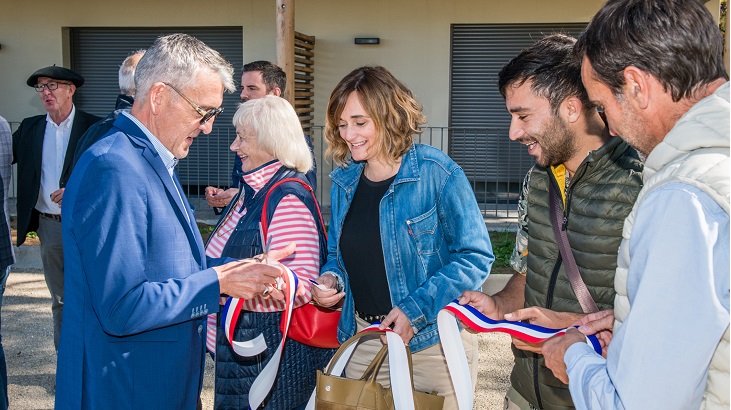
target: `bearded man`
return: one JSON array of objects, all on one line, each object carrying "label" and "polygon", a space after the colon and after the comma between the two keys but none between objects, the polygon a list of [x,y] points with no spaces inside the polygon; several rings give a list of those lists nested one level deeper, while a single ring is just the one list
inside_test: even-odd
[{"label": "bearded man", "polygon": [[[567,273],[567,264],[560,255],[549,206],[552,195],[560,196],[561,218],[557,218],[559,228],[565,232],[581,278],[598,309],[612,308],[614,300],[614,275],[624,219],[630,212],[640,190],[642,165],[635,150],[616,136],[612,137],[596,105],[591,103],[582,84],[580,61],[573,56],[574,38],[554,33],[542,39],[510,61],[499,73],[499,87],[512,117],[509,138],[527,146],[529,154],[536,158],[536,164],[526,175],[519,204],[520,226],[511,263],[516,272],[502,291],[491,297],[479,291],[465,291],[460,299],[461,304],[469,303],[492,319],[519,320],[550,328],[566,328],[584,317],[586,313],[575,293]],[[541,344],[530,344],[514,338],[512,347],[516,362],[511,375],[511,387],[505,401],[505,409],[574,409],[568,386],[558,380],[544,364]]]}]

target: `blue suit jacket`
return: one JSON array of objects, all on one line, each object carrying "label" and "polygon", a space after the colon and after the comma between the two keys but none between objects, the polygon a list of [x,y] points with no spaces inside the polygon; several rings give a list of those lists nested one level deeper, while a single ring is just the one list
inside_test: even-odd
[{"label": "blue suit jacket", "polygon": [[205,315],[218,311],[219,285],[214,269],[207,269],[203,244],[195,223],[195,216],[176,177],[174,182],[149,140],[138,126],[123,114],[115,122],[110,135],[89,149],[80,159],[66,188],[62,210],[65,269],[65,302],[56,380],[56,409],[194,409],[202,386],[204,357]]}]

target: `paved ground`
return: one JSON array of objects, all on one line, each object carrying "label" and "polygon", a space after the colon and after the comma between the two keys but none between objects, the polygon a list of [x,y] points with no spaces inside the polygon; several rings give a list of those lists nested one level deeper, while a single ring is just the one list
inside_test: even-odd
[{"label": "paved ground", "polygon": [[[53,409],[54,403],[56,362],[53,341],[49,294],[43,277],[38,246],[23,246],[15,249],[16,263],[8,280],[2,308],[2,342],[5,350],[8,370],[10,408],[20,410]],[[475,409],[502,409],[503,397],[509,386],[509,372],[512,365],[512,355],[510,351],[510,339],[507,335],[490,333],[480,335],[480,361],[477,387],[475,393]],[[204,409],[213,409],[213,363],[208,357],[202,395]],[[214,225],[218,218],[203,200],[192,199],[192,203],[197,209],[197,220]],[[483,287],[484,292],[492,294],[503,288],[510,275],[491,275]],[[486,220],[490,230],[515,230],[514,218]],[[13,215],[16,208],[12,198],[8,207]]]},{"label": "paved ground", "polygon": [[[50,309],[50,298],[43,277],[42,271],[38,270],[12,271],[9,278],[2,308],[2,340],[6,355],[9,377],[10,409],[52,409],[54,404],[55,371],[56,363],[52,337],[52,327]],[[480,367],[475,399],[475,409],[501,409],[503,396],[509,384],[508,376],[512,361],[509,345],[509,337],[501,334],[482,334],[480,341]],[[203,395],[204,409],[212,409],[212,391],[213,383],[211,362],[208,358]],[[493,275],[487,281],[485,289],[488,293],[493,293],[503,287],[508,275]]]}]

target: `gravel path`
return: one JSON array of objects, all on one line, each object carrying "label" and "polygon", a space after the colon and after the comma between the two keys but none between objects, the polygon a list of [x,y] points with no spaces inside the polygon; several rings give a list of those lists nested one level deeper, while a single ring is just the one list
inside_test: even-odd
[{"label": "gravel path", "polygon": [[[56,361],[53,345],[50,299],[42,272],[25,270],[21,272],[12,272],[8,280],[2,308],[2,340],[6,356],[9,379],[9,397],[11,409],[52,409],[54,402],[55,374]],[[480,339],[480,366],[475,398],[475,409],[502,409],[502,401],[509,384],[509,371],[512,364],[512,355],[509,347],[511,338],[502,334],[481,334]],[[212,409],[213,365],[208,358],[202,396],[204,409]],[[485,290],[489,293],[494,293],[505,281],[500,277],[505,275],[493,275],[486,284]]]}]

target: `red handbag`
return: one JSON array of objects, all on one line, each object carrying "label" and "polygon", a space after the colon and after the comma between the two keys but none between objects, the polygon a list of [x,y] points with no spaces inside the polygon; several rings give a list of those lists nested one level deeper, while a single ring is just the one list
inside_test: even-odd
[{"label": "red handbag", "polygon": [[[341,310],[337,310],[315,305],[311,303],[293,309],[287,337],[307,345],[320,348],[337,348],[340,344],[337,338],[337,331]],[[266,213],[270,194],[277,186],[286,182],[297,182],[301,184],[312,194],[321,226],[324,230],[324,224],[317,200],[311,187],[303,181],[293,178],[286,178],[275,183],[268,191],[262,208],[261,225],[264,236],[267,239],[268,223]],[[284,334],[286,323],[284,314],[280,323],[280,329]]]}]

